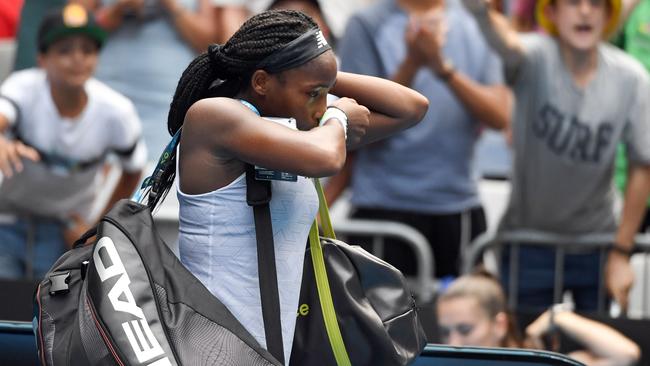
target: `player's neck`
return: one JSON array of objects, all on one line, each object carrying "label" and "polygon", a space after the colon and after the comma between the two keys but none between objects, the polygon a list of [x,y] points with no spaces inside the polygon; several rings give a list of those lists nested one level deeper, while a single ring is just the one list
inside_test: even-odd
[{"label": "player's neck", "polygon": [[598,66],[598,46],[588,50],[579,50],[559,40],[560,54],[564,65],[571,75],[575,83],[580,87],[584,87],[592,80],[596,73]]}]

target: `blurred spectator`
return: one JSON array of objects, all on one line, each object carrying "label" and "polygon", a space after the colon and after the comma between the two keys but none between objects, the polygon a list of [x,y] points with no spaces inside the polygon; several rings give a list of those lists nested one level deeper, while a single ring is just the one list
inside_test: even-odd
[{"label": "blurred spectator", "polygon": [[38,31],[39,64],[42,68],[22,70],[11,75],[0,87],[0,130],[6,135],[0,135],[0,167],[3,177],[0,193],[0,278],[41,277],[68,246],[88,229],[93,220],[89,215],[95,196],[102,188],[97,179],[107,155],[114,152],[119,156],[123,172],[107,207],[119,199],[130,195],[139,181],[142,167],[146,161],[146,149],[140,137],[141,127],[133,106],[127,99],[91,77],[97,63],[99,49],[105,38],[104,32],[82,6],[73,4],[57,10],[45,17]]},{"label": "blurred spectator", "polygon": [[638,4],[632,11],[622,28],[620,46],[629,54],[641,62],[650,73],[650,0],[641,0]]},{"label": "blurred spectator", "polygon": [[18,26],[20,11],[23,4],[23,0],[3,0],[0,4],[0,40],[5,39],[13,39],[16,35]]},{"label": "blurred spectator", "polygon": [[535,16],[535,7],[538,1],[534,0],[515,0],[512,2],[511,15],[512,22],[514,29],[520,32],[530,32],[538,30],[538,27]]},{"label": "blurred spectator", "polygon": [[373,4],[380,2],[382,0],[319,0],[320,5],[325,19],[329,25],[333,39],[338,39],[342,38],[345,32],[347,23],[350,17],[362,9]]},{"label": "blurred spectator", "polygon": [[454,281],[437,300],[437,316],[441,342],[455,346],[507,347],[547,349],[558,352],[557,344],[545,344],[547,339],[557,340],[554,333],[558,331],[574,340],[583,349],[571,352],[567,355],[589,366],[603,365],[622,366],[635,365],[640,357],[640,350],[637,344],[609,326],[581,316],[571,311],[563,304],[546,311],[526,328],[526,338],[522,339],[513,316],[507,309],[504,292],[496,279],[484,275],[477,274],[463,276]]},{"label": "blurred spectator", "polygon": [[269,7],[271,0],[210,0],[211,2],[216,8],[219,29],[220,29],[216,43],[223,44],[235,33],[244,22],[247,19],[252,15],[262,11]]},{"label": "blurred spectator", "polygon": [[23,0],[8,0],[0,2],[0,82],[4,80],[13,69],[15,57],[16,44],[15,37],[17,32],[20,13],[21,8],[23,4]]},{"label": "blurred spectator", "polygon": [[94,9],[99,24],[111,32],[101,53],[96,77],[127,97],[134,103],[144,128],[144,138],[153,156],[158,156],[170,138],[163,127],[166,123],[169,106],[178,80],[183,70],[194,58],[197,54],[206,50],[208,45],[218,39],[215,10],[209,0],[83,0],[87,8]]},{"label": "blurred spectator", "polygon": [[[622,6],[620,0],[545,0],[538,8],[538,21],[551,35],[538,34],[518,35],[503,17],[488,9],[487,0],[464,0],[466,7],[472,11],[482,28],[484,36],[501,55],[508,74],[512,76],[517,104],[513,120],[513,141],[515,157],[511,199],[502,223],[502,229],[530,229],[575,236],[601,232],[616,232],[612,250],[607,255],[604,271],[607,287],[616,301],[626,309],[629,289],[634,281],[629,259],[650,188],[650,88],[647,73],[638,62],[601,40],[615,31]],[[547,308],[553,301],[555,250],[524,245],[519,251],[518,304],[539,309]],[[566,256],[563,288],[571,290],[578,309],[597,310],[602,258],[600,252],[582,249]],[[626,143],[630,163],[623,212],[619,223],[614,212],[613,170],[617,145],[621,140]],[[508,278],[511,251],[506,251],[503,260],[504,278]]]},{"label": "blurred spectator", "polygon": [[[317,2],[322,12],[324,20],[328,23],[331,31],[331,39],[335,40],[342,37],[349,17],[358,10],[377,1],[378,0],[311,0],[307,2]],[[223,8],[224,12],[224,18],[229,24],[228,28],[232,32],[237,29],[232,27],[236,24],[241,24],[247,17],[272,7],[274,0],[211,0],[214,4]],[[298,1],[299,3],[304,1]]]},{"label": "blurred spectator", "polygon": [[[342,70],[388,78],[417,90],[428,98],[432,107],[421,123],[386,140],[358,151],[352,173],[352,204],[356,207],[355,218],[399,221],[417,229],[430,241],[435,257],[436,276],[458,275],[461,248],[486,229],[486,219],[478,196],[476,180],[472,172],[474,147],[482,129],[488,127],[500,129],[508,125],[510,110],[510,93],[503,84],[501,63],[482,38],[474,20],[456,0],[398,0],[383,0],[351,18],[346,32],[339,45]],[[385,259],[408,274],[413,273],[414,254],[389,239],[385,247]]]},{"label": "blurred spectator", "polygon": [[268,9],[283,9],[300,11],[311,17],[317,24],[330,44],[333,43],[332,35],[329,27],[325,19],[320,5],[318,0],[274,0]]}]

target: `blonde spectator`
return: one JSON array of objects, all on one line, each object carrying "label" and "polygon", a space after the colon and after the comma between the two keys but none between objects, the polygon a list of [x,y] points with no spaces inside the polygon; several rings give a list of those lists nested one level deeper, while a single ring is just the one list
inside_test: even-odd
[{"label": "blonde spectator", "polygon": [[526,328],[525,339],[519,334],[515,320],[506,307],[506,297],[500,285],[496,279],[484,274],[460,276],[439,298],[437,304],[437,315],[440,336],[443,343],[456,346],[506,347],[547,349],[543,338],[554,331],[559,331],[571,338],[582,348],[567,355],[589,366],[634,366],[640,357],[640,349],[633,341],[609,326],[576,314],[565,306],[557,306],[545,312]]}]

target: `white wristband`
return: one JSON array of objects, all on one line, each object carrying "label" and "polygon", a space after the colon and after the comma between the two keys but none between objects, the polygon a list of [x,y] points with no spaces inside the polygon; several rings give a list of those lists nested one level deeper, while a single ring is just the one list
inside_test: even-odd
[{"label": "white wristband", "polygon": [[345,138],[347,141],[347,130],[348,122],[347,115],[340,109],[336,107],[327,107],[326,111],[320,120],[319,126],[323,126],[328,120],[333,119],[337,120],[341,125],[343,129]]}]

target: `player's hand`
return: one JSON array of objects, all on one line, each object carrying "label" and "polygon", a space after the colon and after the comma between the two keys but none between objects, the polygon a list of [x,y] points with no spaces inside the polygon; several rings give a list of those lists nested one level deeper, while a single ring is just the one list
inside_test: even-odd
[{"label": "player's hand", "polygon": [[331,106],[341,109],[346,114],[348,119],[347,136],[347,146],[354,146],[358,144],[365,135],[370,123],[370,112],[368,108],[362,105],[360,105],[353,99],[344,97],[334,102]]},{"label": "player's hand", "polygon": [[608,291],[617,303],[618,302],[623,310],[627,310],[629,292],[634,282],[634,274],[628,257],[620,253],[613,251],[612,250],[608,256],[605,268],[605,278]]},{"label": "player's hand", "polygon": [[10,140],[3,136],[0,136],[0,170],[5,178],[9,178],[23,170],[23,164],[22,159],[26,158],[35,161],[40,160],[40,156],[36,150],[26,145],[19,141]]}]

